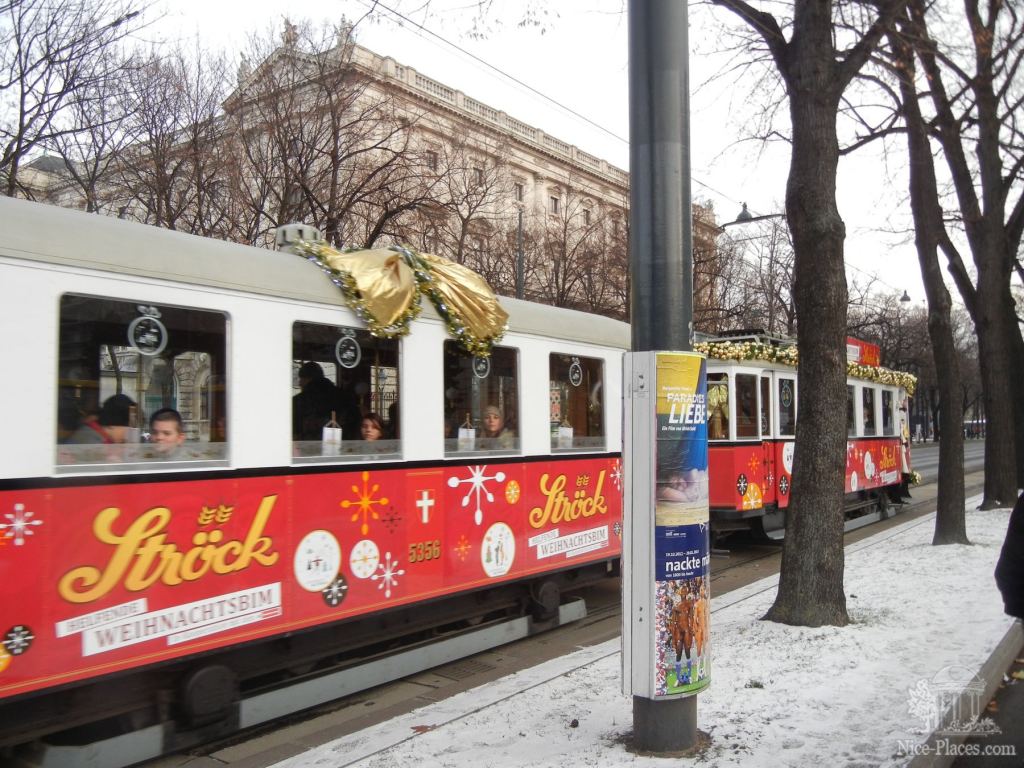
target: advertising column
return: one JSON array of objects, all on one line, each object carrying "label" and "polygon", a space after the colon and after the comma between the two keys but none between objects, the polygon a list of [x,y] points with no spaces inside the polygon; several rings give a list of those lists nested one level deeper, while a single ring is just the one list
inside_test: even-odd
[{"label": "advertising column", "polygon": [[654,699],[696,694],[710,683],[708,458],[706,424],[706,361],[700,354],[652,352],[627,354],[627,381],[635,426],[627,446],[630,511],[627,526],[625,581],[626,607],[623,618],[625,693]]}]

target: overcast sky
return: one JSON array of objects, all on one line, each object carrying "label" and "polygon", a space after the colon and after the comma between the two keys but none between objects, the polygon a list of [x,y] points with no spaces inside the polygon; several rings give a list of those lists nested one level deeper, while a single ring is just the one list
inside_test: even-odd
[{"label": "overcast sky", "polygon": [[[503,0],[491,10],[485,37],[475,39],[469,35],[476,0],[430,0],[430,16],[413,15],[437,36],[393,19],[361,22],[356,41],[376,52],[390,57],[628,171],[628,84],[625,0],[575,0],[571,3],[547,3],[558,14],[545,16],[542,27],[518,24],[525,0]],[[788,146],[745,140],[756,117],[749,105],[754,102],[748,73],[737,83],[725,78],[709,84],[713,75],[729,65],[726,58],[714,55],[721,24],[732,21],[725,11],[690,6],[692,175],[694,198],[713,202],[719,222],[733,220],[744,201],[755,215],[781,211],[788,165]],[[839,204],[847,229],[848,277],[862,284],[875,275],[877,291],[909,291],[915,307],[920,307],[924,294],[911,237],[884,231],[907,226],[900,161],[885,165],[871,151],[841,162]],[[285,12],[294,20],[308,19],[327,24],[364,17],[369,0],[291,0],[285,5],[264,0],[221,0],[174,0],[154,29],[159,35],[198,37],[207,45],[226,49],[237,57],[250,33],[280,25]],[[397,6],[407,12],[422,3],[407,1]]]}]

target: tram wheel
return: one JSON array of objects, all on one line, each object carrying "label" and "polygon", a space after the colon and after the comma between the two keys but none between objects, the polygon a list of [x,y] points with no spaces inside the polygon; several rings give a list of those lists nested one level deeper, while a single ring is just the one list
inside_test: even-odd
[{"label": "tram wheel", "polygon": [[779,541],[784,538],[785,532],[785,510],[776,509],[766,510],[764,514],[753,524],[753,531],[758,537],[774,541]]},{"label": "tram wheel", "polygon": [[226,718],[236,705],[239,698],[238,678],[231,669],[222,665],[210,665],[195,670],[182,681],[180,687],[180,698],[182,711],[188,724],[193,727],[202,725]]},{"label": "tram wheel", "polygon": [[560,603],[560,588],[553,580],[544,580],[534,584],[531,588],[531,611],[535,620],[546,621],[555,618],[558,614]]}]

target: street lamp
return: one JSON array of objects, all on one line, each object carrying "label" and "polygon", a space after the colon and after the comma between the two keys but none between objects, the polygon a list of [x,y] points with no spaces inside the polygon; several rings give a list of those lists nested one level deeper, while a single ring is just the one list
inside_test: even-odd
[{"label": "street lamp", "polygon": [[744,202],[741,210],[735,220],[720,224],[719,227],[723,229],[727,227],[739,224],[743,224],[775,218],[786,219],[786,214],[782,213],[776,213],[754,216],[749,211],[746,203]]}]

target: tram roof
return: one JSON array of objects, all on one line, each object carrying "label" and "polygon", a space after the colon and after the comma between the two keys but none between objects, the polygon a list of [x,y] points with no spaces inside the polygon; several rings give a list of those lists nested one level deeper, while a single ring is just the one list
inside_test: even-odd
[{"label": "tram roof", "polygon": [[[319,269],[288,253],[242,245],[95,214],[11,198],[0,198],[0,255],[81,268],[278,297],[300,301],[345,306],[341,293]],[[509,313],[509,329],[520,334],[533,334],[627,349],[630,342],[629,325],[611,318],[499,296],[502,307]],[[438,318],[430,302],[423,301],[423,316]]]}]

